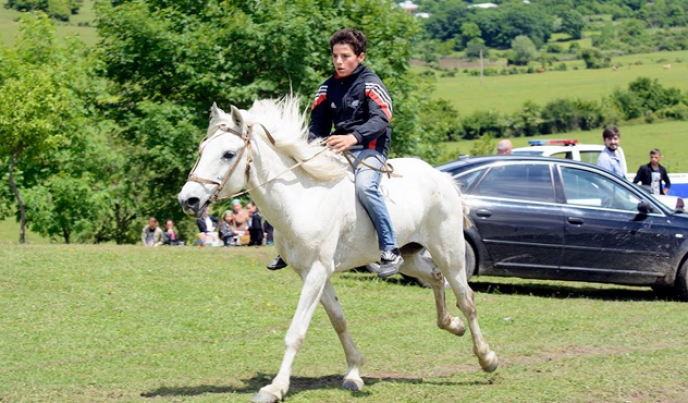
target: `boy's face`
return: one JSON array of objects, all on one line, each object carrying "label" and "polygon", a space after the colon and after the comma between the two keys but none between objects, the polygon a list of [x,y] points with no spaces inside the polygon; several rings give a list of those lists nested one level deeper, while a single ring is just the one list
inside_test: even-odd
[{"label": "boy's face", "polygon": [[650,155],[651,164],[653,165],[657,165],[661,159],[661,154],[659,154],[655,153]]},{"label": "boy's face", "polygon": [[341,77],[347,77],[362,63],[365,58],[365,53],[363,52],[357,56],[354,51],[351,45],[342,43],[333,45],[332,52],[333,64],[337,74]]}]

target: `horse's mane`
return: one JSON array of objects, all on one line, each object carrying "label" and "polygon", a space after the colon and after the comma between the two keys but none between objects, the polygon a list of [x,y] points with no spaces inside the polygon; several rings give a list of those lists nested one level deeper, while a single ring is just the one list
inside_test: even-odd
[{"label": "horse's mane", "polygon": [[[320,145],[307,143],[308,131],[305,112],[300,111],[299,96],[289,95],[279,99],[267,99],[255,101],[251,108],[244,115],[245,123],[249,125],[259,123],[265,126],[275,140],[274,148],[297,161],[306,161],[300,167],[306,171],[311,177],[319,181],[330,181],[341,178],[346,171],[347,165],[341,157],[329,151],[316,155],[322,151],[324,147]],[[267,142],[271,144],[260,129],[253,132],[259,135]]]}]

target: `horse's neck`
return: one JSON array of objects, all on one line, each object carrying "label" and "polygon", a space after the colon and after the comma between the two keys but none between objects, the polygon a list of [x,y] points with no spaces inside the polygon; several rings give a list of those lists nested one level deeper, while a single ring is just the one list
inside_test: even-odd
[{"label": "horse's neck", "polygon": [[295,163],[293,159],[268,146],[262,139],[257,139],[254,143],[254,168],[250,177],[248,187],[253,189],[249,193],[260,209],[262,214],[279,232],[283,233],[294,230],[296,226],[303,225],[303,221],[309,219],[307,212],[303,207],[305,203],[313,205],[327,189],[317,184],[300,168],[289,170]]}]

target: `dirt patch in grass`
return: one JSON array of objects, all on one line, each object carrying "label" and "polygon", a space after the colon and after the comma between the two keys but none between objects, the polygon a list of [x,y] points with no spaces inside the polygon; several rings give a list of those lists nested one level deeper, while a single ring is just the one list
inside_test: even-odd
[{"label": "dirt patch in grass", "polygon": [[632,403],[642,403],[646,402],[659,403],[683,403],[688,402],[688,391],[665,390],[657,389],[652,389],[645,391],[632,393],[625,398],[625,402]]}]

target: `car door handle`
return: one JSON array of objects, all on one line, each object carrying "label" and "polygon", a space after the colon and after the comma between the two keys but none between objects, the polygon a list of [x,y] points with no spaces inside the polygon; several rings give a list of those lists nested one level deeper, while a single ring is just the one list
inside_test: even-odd
[{"label": "car door handle", "polygon": [[568,217],[568,222],[575,225],[582,225],[584,222],[584,220],[580,218],[576,217]]},{"label": "car door handle", "polygon": [[492,212],[490,210],[486,209],[478,209],[477,211],[476,209],[476,214],[479,218],[480,217],[486,218],[491,216],[492,214]]}]

